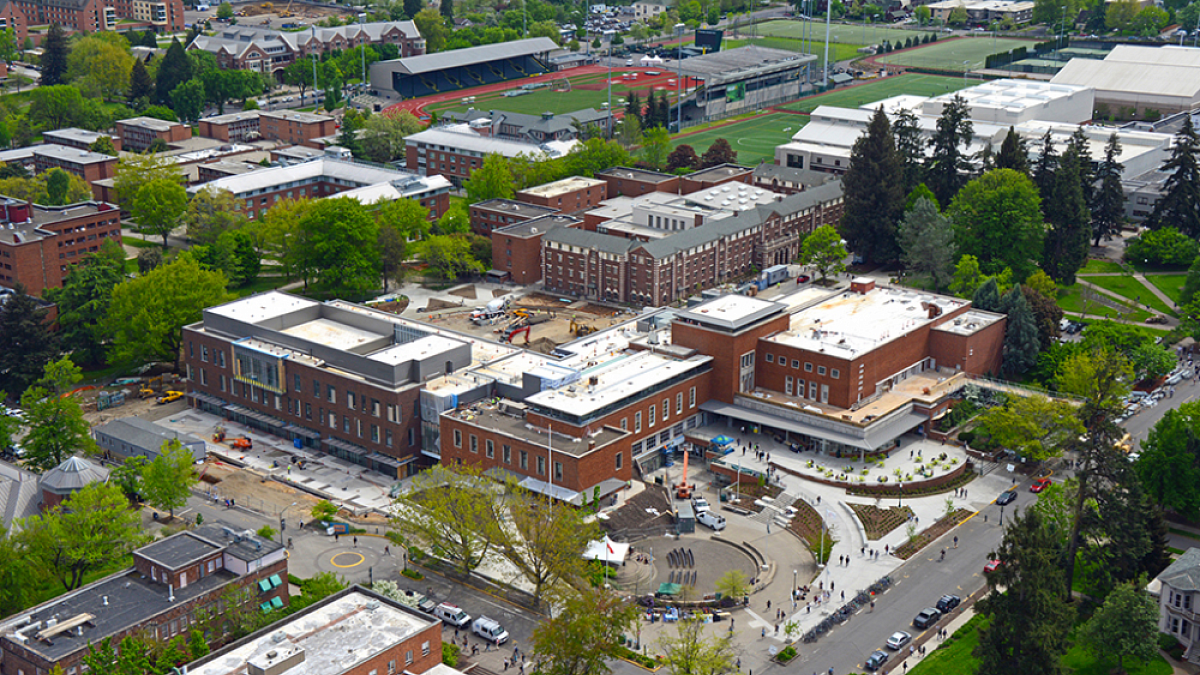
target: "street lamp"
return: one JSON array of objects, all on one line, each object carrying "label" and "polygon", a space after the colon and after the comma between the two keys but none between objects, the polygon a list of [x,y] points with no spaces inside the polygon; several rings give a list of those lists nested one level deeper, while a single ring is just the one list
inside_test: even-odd
[{"label": "street lamp", "polygon": [[968,67],[969,61],[967,60],[963,61],[964,70],[963,71],[964,85],[965,87],[968,79]]},{"label": "street lamp", "polygon": [[686,26],[682,23],[677,23],[674,27],[675,35],[677,39],[676,47],[677,49],[677,116],[677,133],[682,132],[682,44],[681,39]]},{"label": "street lamp", "polygon": [[284,538],[284,534],[286,527],[285,517],[287,513],[292,507],[296,506],[298,502],[294,502],[280,512],[279,528],[280,532],[281,544],[285,544]]}]

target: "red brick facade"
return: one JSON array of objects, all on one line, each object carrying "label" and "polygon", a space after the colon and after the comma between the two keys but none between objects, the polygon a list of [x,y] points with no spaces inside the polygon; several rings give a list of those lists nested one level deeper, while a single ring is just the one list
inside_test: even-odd
[{"label": "red brick facade", "polygon": [[586,209],[594,208],[607,198],[607,183],[592,184],[592,180],[582,181],[578,179],[568,179],[548,185],[552,186],[570,181],[587,183],[571,189],[554,190],[550,195],[543,189],[549,186],[543,186],[517,192],[514,198],[519,201],[551,208],[564,213],[573,213]]},{"label": "red brick facade", "polygon": [[145,118],[134,118],[127,120],[121,120],[116,123],[116,133],[121,142],[121,146],[124,150],[132,152],[144,152],[155,139],[160,139],[167,143],[179,142],[192,137],[191,129],[186,125]]},{"label": "red brick facade", "polygon": [[469,205],[470,228],[473,232],[481,236],[489,236],[495,230],[558,212],[555,208],[536,205],[531,203],[505,199],[493,199]]},{"label": "red brick facade", "polygon": [[[421,444],[421,427],[419,413],[419,384],[409,385],[399,391],[392,391],[295,361],[287,364],[285,392],[279,394],[234,378],[232,350],[228,341],[221,337],[185,326],[183,336],[183,354],[187,372],[189,392],[198,392],[286,421],[315,433],[322,439],[334,439],[394,459],[400,468],[383,465],[374,467],[402,478],[416,472]],[[256,421],[221,410],[209,410],[253,426]],[[330,446],[328,452],[350,460],[347,449]],[[305,438],[309,447],[317,447],[317,441]]]},{"label": "red brick facade", "polygon": [[608,183],[607,193],[609,197],[621,196],[635,197],[654,192],[679,193],[681,184],[680,177],[643,170],[619,167],[596,173],[595,177]]},{"label": "red brick facade", "polygon": [[[42,296],[47,288],[60,288],[70,266],[83,260],[86,255],[96,252],[105,241],[111,240],[121,244],[121,230],[119,212],[112,204],[92,202],[86,204],[61,207],[32,207],[33,223],[0,233],[0,285],[11,288],[21,283],[31,295]],[[16,224],[25,220],[15,213],[9,216]],[[4,208],[0,205],[0,220],[4,219]]]},{"label": "red brick facade", "polygon": [[260,136],[266,140],[278,140],[294,145],[303,145],[315,148],[321,147],[313,142],[314,139],[333,135],[337,133],[337,121],[327,116],[304,114],[298,115],[286,113],[262,112],[260,116]]},{"label": "red brick facade", "polygon": [[[35,148],[34,155],[35,173],[41,173],[54,168],[58,168],[78,176],[90,185],[95,181],[115,177],[118,157],[110,157],[105,160],[97,160],[96,153],[92,153],[85,150],[79,150],[80,156],[76,158],[65,156],[60,153],[51,154],[39,152]],[[99,192],[93,187],[93,193]]]}]

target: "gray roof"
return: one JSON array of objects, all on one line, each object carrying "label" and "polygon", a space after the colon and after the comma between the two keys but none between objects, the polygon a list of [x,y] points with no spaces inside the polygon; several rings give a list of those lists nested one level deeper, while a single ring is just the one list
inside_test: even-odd
[{"label": "gray roof", "polygon": [[410,21],[378,22],[331,27],[315,27],[301,31],[282,31],[261,27],[239,25],[226,27],[211,35],[198,35],[188,48],[200,49],[215,53],[224,52],[238,57],[252,46],[258,46],[272,55],[272,49],[297,52],[314,40],[314,30],[317,41],[323,44],[330,42],[339,35],[348,40],[356,40],[361,33],[365,33],[370,42],[377,43],[383,33],[397,27],[409,38],[417,38],[421,36],[414,22]]},{"label": "gray roof", "polygon": [[634,244],[639,244],[636,241],[620,237],[575,228],[563,227],[547,233],[543,239],[544,242],[555,242],[567,245],[597,250],[601,252],[616,254],[626,254]]},{"label": "gray roof", "polygon": [[1200,590],[1200,548],[1193,547],[1189,549],[1166,568],[1157,578],[1162,584],[1169,586],[1174,590],[1187,592]]},{"label": "gray roof", "polygon": [[747,46],[685,59],[681,66],[684,75],[702,78],[710,85],[721,82],[742,80],[755,74],[800,68],[806,64],[816,61],[816,55],[803,55],[790,51],[749,45]]},{"label": "gray roof", "polygon": [[819,185],[837,179],[834,174],[806,169],[802,169],[784,166],[770,162],[766,162],[755,167],[754,176],[760,179],[778,178],[782,180],[809,186]]},{"label": "gray roof", "polygon": [[138,549],[138,555],[172,570],[177,570],[221,550],[222,546],[185,530]]},{"label": "gray roof", "polygon": [[116,419],[93,429],[93,434],[104,434],[119,440],[131,446],[156,453],[162,448],[163,444],[172,440],[178,440],[185,446],[205,442],[201,439],[191,434],[182,434],[150,421],[135,417]]},{"label": "gray roof", "polygon": [[432,54],[397,59],[376,64],[373,68],[380,67],[390,72],[397,72],[411,75],[437,71],[452,67],[484,63],[501,59],[526,56],[553,51],[560,47],[547,37],[538,37],[508,42],[467,48]]},{"label": "gray roof", "polygon": [[252,532],[243,532],[238,536],[231,535],[232,528],[218,523],[206,523],[192,529],[190,533],[224,547],[225,553],[243,561],[251,562],[282,548],[282,544],[270,539],[265,539]]},{"label": "gray roof", "polygon": [[108,470],[98,466],[83,458],[73,456],[42,476],[40,483],[41,487],[56,492],[76,491],[92,483],[106,481],[108,477]]},{"label": "gray roof", "polygon": [[538,234],[544,234],[554,229],[562,227],[574,227],[584,221],[571,216],[556,214],[550,214],[496,229],[497,233],[518,237],[528,237]]},{"label": "gray roof", "polygon": [[615,167],[594,173],[596,177],[608,176],[610,177],[635,180],[647,182],[662,182],[673,179],[679,178],[672,174],[667,174],[644,169],[633,168],[629,167]]},{"label": "gray roof", "polygon": [[40,491],[38,485],[38,476],[33,473],[0,461],[0,523],[9,528],[14,520],[37,514],[40,501]]},{"label": "gray roof", "polygon": [[33,151],[35,157],[42,156],[77,164],[85,164],[102,163],[111,161],[115,162],[117,158],[109,155],[57,144],[47,144],[40,146],[36,146]]},{"label": "gray roof", "polygon": [[463,113],[446,112],[443,118],[463,122],[470,122],[484,117],[494,123],[509,124],[519,127],[522,133],[537,131],[550,134],[573,130],[576,121],[581,124],[590,124],[602,122],[610,116],[609,112],[587,108],[567,113],[553,114],[547,120],[544,116],[493,110],[485,111],[472,108]]}]

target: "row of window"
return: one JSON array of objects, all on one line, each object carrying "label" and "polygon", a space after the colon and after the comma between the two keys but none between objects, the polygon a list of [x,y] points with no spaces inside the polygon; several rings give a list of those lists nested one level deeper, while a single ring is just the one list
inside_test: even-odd
[{"label": "row of window", "polygon": [[[778,364],[782,367],[788,367],[788,358],[781,354],[778,358]],[[819,376],[825,376],[827,372],[826,366],[821,365],[816,365],[816,371]],[[840,378],[840,369],[829,369],[828,372],[831,378],[836,379]],[[804,362],[804,372],[813,372],[815,366],[810,362]],[[765,358],[768,363],[775,363],[776,359],[775,355],[771,353],[766,353]],[[791,368],[799,370],[801,362],[797,359],[791,359]]]}]

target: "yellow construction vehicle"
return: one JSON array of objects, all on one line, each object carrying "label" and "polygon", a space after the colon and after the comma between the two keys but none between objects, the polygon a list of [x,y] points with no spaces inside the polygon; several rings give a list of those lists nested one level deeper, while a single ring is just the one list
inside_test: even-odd
[{"label": "yellow construction vehicle", "polygon": [[597,329],[591,326],[577,322],[576,317],[572,317],[569,329],[572,334],[577,338],[586,336],[596,331]]},{"label": "yellow construction vehicle", "polygon": [[139,387],[138,396],[143,399],[154,397],[162,387],[163,381],[162,375],[157,377],[151,378]]},{"label": "yellow construction vehicle", "polygon": [[519,308],[512,311],[511,314],[514,318],[521,319],[528,319],[531,317],[531,313],[527,310],[523,308]]}]

